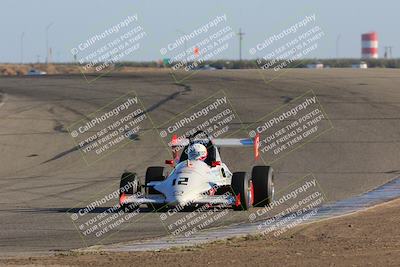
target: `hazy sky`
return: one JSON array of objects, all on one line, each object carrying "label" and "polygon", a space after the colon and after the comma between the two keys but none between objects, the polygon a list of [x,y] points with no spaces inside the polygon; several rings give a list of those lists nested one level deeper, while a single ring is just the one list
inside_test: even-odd
[{"label": "hazy sky", "polygon": [[[379,56],[383,56],[383,46],[393,45],[393,57],[400,57],[400,24],[399,19],[400,1],[341,0],[331,1],[320,0],[316,1],[297,0],[275,1],[262,0],[258,1],[215,0],[191,1],[152,1],[116,0],[112,1],[96,0],[71,0],[67,1],[43,0],[1,0],[0,17],[1,27],[0,62],[19,62],[21,57],[20,46],[21,35],[24,31],[24,62],[36,62],[38,55],[43,62],[46,52],[45,29],[50,23],[54,23],[49,29],[49,45],[53,50],[53,61],[72,61],[71,48],[91,36],[119,22],[127,16],[136,14],[147,35],[142,41],[140,49],[127,59],[132,60],[156,60],[161,58],[160,48],[179,37],[181,32],[189,32],[219,15],[226,14],[228,23],[236,32],[240,27],[245,33],[243,44],[243,58],[253,58],[248,51],[252,47],[274,33],[278,32],[307,15],[315,13],[317,25],[321,26],[325,34],[313,56],[323,58],[331,58],[336,56],[336,41],[339,34],[339,57],[360,57],[360,33],[376,30],[379,36]],[[236,36],[231,46],[217,57],[234,59],[238,58],[238,40]]]}]

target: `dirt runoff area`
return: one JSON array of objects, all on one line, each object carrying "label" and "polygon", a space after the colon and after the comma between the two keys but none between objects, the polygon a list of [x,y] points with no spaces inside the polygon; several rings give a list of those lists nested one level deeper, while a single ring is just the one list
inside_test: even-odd
[{"label": "dirt runoff area", "polygon": [[215,265],[236,266],[365,266],[400,266],[400,199],[399,199],[353,214],[300,226],[278,237],[269,236],[265,237],[247,237],[215,242],[207,245],[195,247],[174,249],[158,252],[104,253],[79,253],[73,252],[58,254],[54,256],[47,256],[0,258],[0,266],[13,266],[18,265],[41,266],[45,265],[58,266],[193,266]]}]

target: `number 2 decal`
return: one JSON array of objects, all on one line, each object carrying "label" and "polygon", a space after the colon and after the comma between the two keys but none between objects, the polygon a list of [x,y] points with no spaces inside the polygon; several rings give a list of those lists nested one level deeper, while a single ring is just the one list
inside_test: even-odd
[{"label": "number 2 decal", "polygon": [[[187,185],[188,180],[189,178],[184,177],[180,177],[178,180],[177,184],[180,185]],[[176,185],[176,180],[178,179],[174,179],[172,184],[173,186]]]}]

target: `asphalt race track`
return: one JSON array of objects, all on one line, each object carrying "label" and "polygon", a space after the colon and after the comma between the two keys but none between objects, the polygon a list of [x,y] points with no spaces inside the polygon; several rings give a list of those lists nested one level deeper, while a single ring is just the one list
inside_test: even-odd
[{"label": "asphalt race track", "polygon": [[[38,252],[76,248],[97,243],[95,239],[85,243],[66,211],[87,205],[90,200],[118,188],[120,173],[125,169],[135,170],[142,178],[148,165],[162,165],[169,155],[156,133],[150,126],[148,133],[123,148],[88,167],[66,129],[70,125],[128,92],[135,91],[155,125],[159,125],[216,92],[224,91],[245,127],[282,105],[312,89],[315,93],[334,127],[311,142],[284,157],[273,164],[276,174],[276,189],[283,188],[298,178],[310,173],[315,176],[330,201],[347,198],[372,189],[400,175],[399,157],[400,153],[400,74],[398,70],[382,69],[327,69],[319,70],[292,69],[283,71],[278,75],[274,71],[262,73],[256,70],[224,71],[199,71],[177,84],[168,71],[145,71],[132,74],[109,74],[88,84],[81,75],[34,77],[19,77],[1,78],[0,83],[0,253],[27,252]],[[159,214],[144,210],[136,220],[100,243],[109,243],[163,236],[167,234]],[[222,150],[222,155],[232,169],[249,171],[253,163],[251,150]],[[248,212],[237,212],[219,224],[246,222]],[[183,74],[178,74],[177,79],[184,78]],[[184,216],[184,212],[176,216]]]}]

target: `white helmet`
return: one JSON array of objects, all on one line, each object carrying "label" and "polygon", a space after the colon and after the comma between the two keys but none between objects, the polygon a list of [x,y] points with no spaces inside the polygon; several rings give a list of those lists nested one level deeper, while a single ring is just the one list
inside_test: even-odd
[{"label": "white helmet", "polygon": [[194,144],[188,147],[188,152],[187,152],[189,161],[190,160],[200,160],[204,161],[207,157],[207,150],[205,146],[201,144],[197,143]]}]

